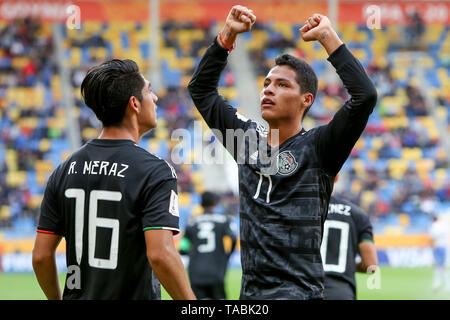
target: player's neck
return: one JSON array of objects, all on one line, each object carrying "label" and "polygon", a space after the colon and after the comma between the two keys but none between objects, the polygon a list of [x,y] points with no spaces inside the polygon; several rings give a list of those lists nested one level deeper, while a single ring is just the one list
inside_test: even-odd
[{"label": "player's neck", "polygon": [[302,127],[301,123],[298,125],[274,124],[270,124],[267,139],[268,144],[273,148],[276,147],[280,145],[288,139],[293,136],[297,134],[302,131]]},{"label": "player's neck", "polygon": [[139,134],[137,130],[129,130],[131,129],[123,126],[107,126],[109,127],[104,127],[98,138],[101,139],[119,139],[123,140],[123,139],[135,141],[133,142],[138,143],[139,138]]}]

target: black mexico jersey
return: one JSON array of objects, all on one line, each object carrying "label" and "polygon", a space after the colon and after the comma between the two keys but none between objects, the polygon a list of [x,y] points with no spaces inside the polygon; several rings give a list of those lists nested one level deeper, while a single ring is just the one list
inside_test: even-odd
[{"label": "black mexico jersey", "polygon": [[130,140],[114,140],[96,139],[90,141],[72,155],[53,172],[49,179],[42,204],[38,232],[54,233],[65,237],[66,245],[67,277],[63,295],[63,299],[160,299],[160,286],[147,260],[144,231],[150,229],[168,229],[178,233],[179,223],[177,200],[177,182],[175,173],[168,163],[146,151]]},{"label": "black mexico jersey", "polygon": [[228,51],[219,46],[216,39],[206,52],[195,72],[188,88],[196,106],[210,128],[217,129],[218,138],[237,161],[239,170],[241,259],[243,271],[241,293],[241,299],[306,299],[323,297],[323,270],[320,252],[323,224],[325,220],[334,179],[363,130],[376,102],[376,91],[361,65],[343,44],[329,58],[352,97],[335,115],[329,124],[307,131],[303,130],[282,143],[276,151],[267,146],[267,133],[262,126],[242,116],[219,95],[217,87],[221,72],[227,63]]},{"label": "black mexico jersey", "polygon": [[226,271],[229,255],[224,246],[224,237],[230,237],[232,242],[232,247],[234,247],[236,240],[236,228],[232,222],[224,215],[208,213],[195,217],[190,220],[186,229],[185,236],[190,241],[189,258],[189,267],[188,271],[191,284],[202,285],[210,285],[223,283]]},{"label": "black mexico jersey", "polygon": [[[330,200],[327,219],[324,225],[324,230],[323,241],[321,250],[325,274],[325,297],[339,297],[339,295],[334,294],[333,290],[344,290],[338,287],[345,285],[348,287],[353,299],[356,299],[356,288],[355,277],[356,267],[355,258],[358,252],[358,247],[361,242],[368,241],[373,242],[372,226],[368,216],[358,207],[352,203],[336,196],[332,196]],[[334,285],[337,281],[340,285]]]}]

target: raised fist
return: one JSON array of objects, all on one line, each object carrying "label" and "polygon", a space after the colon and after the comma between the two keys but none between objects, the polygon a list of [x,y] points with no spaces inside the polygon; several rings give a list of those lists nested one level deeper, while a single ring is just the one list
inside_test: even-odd
[{"label": "raised fist", "polygon": [[237,5],[233,6],[228,15],[225,23],[231,33],[238,34],[245,32],[250,31],[252,26],[256,22],[256,17],[253,13],[253,11],[243,6]]},{"label": "raised fist", "polygon": [[326,16],[319,14],[314,14],[307,19],[304,26],[299,30],[301,36],[304,41],[308,41],[321,40],[328,34],[333,31],[330,21]]}]

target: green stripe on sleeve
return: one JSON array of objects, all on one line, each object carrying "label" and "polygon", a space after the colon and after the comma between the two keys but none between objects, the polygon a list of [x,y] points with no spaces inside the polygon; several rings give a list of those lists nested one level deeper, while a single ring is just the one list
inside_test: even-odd
[{"label": "green stripe on sleeve", "polygon": [[150,230],[154,230],[159,229],[160,230],[164,228],[162,227],[147,227],[142,229],[144,230],[142,231]]}]

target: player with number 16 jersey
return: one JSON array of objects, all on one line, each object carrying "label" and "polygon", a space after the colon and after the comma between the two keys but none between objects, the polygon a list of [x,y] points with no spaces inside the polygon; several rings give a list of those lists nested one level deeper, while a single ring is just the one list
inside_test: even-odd
[{"label": "player with number 16 jersey", "polygon": [[[104,127],[98,138],[89,141],[59,165],[49,178],[41,206],[41,213],[33,253],[32,263],[38,282],[48,299],[160,299],[160,282],[173,299],[195,299],[182,262],[173,242],[173,235],[179,233],[179,221],[177,191],[177,179],[174,169],[165,161],[141,148],[137,143],[144,133],[156,126],[156,106],[157,96],[152,92],[150,82],[141,74],[135,61],[112,59],[90,69],[81,85],[81,92],[87,106],[91,108]],[[67,276],[62,296],[56,270],[55,250],[63,236],[66,241]]]},{"label": "player with number 16 jersey", "polygon": [[89,142],[55,170],[49,179],[42,206],[38,232],[49,232],[65,236],[67,243],[67,259],[68,273],[64,293],[64,299],[95,299],[100,296],[106,299],[155,299],[160,296],[159,283],[154,276],[145,254],[144,229],[167,229],[179,232],[179,217],[176,205],[177,191],[177,181],[173,169],[163,160],[149,153],[130,140],[116,140],[94,139]]}]

